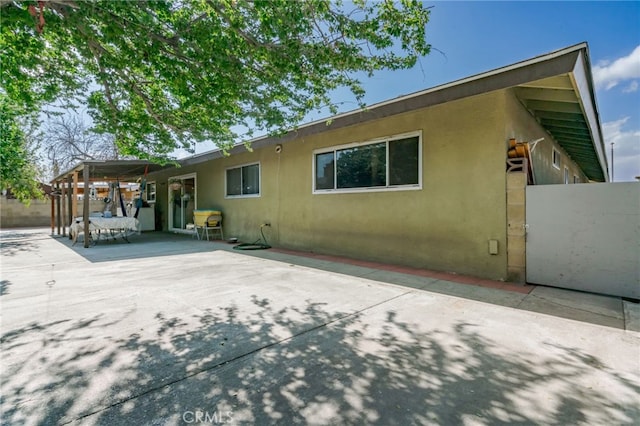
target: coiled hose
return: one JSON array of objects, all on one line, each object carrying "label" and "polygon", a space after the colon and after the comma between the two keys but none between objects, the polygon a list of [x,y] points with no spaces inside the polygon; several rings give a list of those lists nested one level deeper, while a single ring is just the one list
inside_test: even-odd
[{"label": "coiled hose", "polygon": [[[240,250],[257,250],[268,249],[272,247],[267,243],[266,237],[263,232],[263,226],[270,226],[262,224],[260,228],[260,231],[262,238],[257,240],[253,243],[242,243],[237,245],[233,247],[233,249]],[[263,244],[261,240],[265,242]]]}]

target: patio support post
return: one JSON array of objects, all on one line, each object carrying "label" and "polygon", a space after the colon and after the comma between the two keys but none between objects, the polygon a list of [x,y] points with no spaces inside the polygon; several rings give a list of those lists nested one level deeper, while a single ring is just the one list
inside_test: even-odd
[{"label": "patio support post", "polygon": [[59,181],[56,181],[56,188],[59,193],[60,191],[60,195],[58,195],[58,201],[56,207],[56,211],[57,231],[57,235],[60,236],[61,234],[61,204],[63,199],[62,196],[61,190],[61,186]]},{"label": "patio support post", "polygon": [[55,218],[54,220],[55,212],[55,202],[56,196],[54,195],[55,191],[54,189],[50,195],[51,206],[50,209],[50,218],[51,236],[55,235],[54,234],[55,224]]},{"label": "patio support post", "polygon": [[89,173],[89,165],[84,164],[83,173],[84,185],[83,208],[84,242],[84,247],[87,248],[89,247],[89,200],[88,191],[90,178]]},{"label": "patio support post", "polygon": [[[73,190],[72,205],[71,224],[78,215],[78,194],[79,192],[78,173],[76,170],[73,174]],[[87,196],[88,192],[85,185],[84,195]]]},{"label": "patio support post", "polygon": [[[73,197],[74,193],[73,188],[72,175],[67,175],[67,185],[68,189],[67,194],[68,201],[67,208],[67,215],[66,225],[70,227],[73,222],[74,218],[73,213],[73,204],[74,202]],[[69,237],[71,238],[71,233],[69,233]]]},{"label": "patio support post", "polygon": [[67,208],[67,189],[65,183],[67,182],[63,179],[61,183],[61,197],[60,195],[61,213],[59,219],[59,227],[62,223],[62,234],[60,235],[66,236],[66,228],[67,212],[66,214]]}]

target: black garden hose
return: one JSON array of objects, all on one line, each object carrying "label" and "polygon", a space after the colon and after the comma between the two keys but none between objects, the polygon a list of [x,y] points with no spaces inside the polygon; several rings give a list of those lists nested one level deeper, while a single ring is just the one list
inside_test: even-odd
[{"label": "black garden hose", "polygon": [[233,249],[240,250],[257,250],[268,249],[272,247],[268,244],[263,232],[263,227],[269,225],[262,225],[260,228],[260,232],[262,236],[264,243],[260,243],[261,239],[256,240],[254,243],[242,243],[237,245],[233,247]]}]

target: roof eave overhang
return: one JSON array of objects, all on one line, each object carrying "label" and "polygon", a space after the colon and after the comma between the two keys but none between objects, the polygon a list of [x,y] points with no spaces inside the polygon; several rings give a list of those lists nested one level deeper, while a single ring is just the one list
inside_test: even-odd
[{"label": "roof eave overhang", "polygon": [[578,50],[573,58],[573,64],[563,72],[555,75],[521,84],[515,87],[516,96],[541,125],[579,166],[590,181],[605,182],[609,180],[604,144],[588,57],[587,48],[585,44]]},{"label": "roof eave overhang", "polygon": [[[425,90],[372,105],[365,110],[356,110],[306,124],[281,136],[265,136],[248,141],[251,147],[257,148],[302,138],[334,129],[358,124],[494,91],[514,88],[519,99],[542,126],[567,152],[582,169],[591,181],[608,181],[608,173],[601,127],[598,114],[588,56],[588,47],[586,43],[576,45],[507,66]],[[223,157],[222,151],[216,150],[179,160],[182,165],[192,165]],[[536,82],[550,81],[556,78],[564,78],[571,83],[560,87],[536,86]],[[244,142],[231,149],[230,154],[240,153],[246,149]]]},{"label": "roof eave overhang", "polygon": [[[587,45],[583,43],[511,65],[451,82],[375,104],[368,107],[347,112],[306,124],[281,136],[264,136],[247,141],[252,148],[259,148],[278,143],[282,143],[331,130],[371,121],[472,96],[517,86],[529,82],[569,72],[573,69],[578,53],[578,49]],[[222,157],[226,155],[219,149],[178,160],[182,166],[192,165]],[[245,143],[239,143],[230,150],[229,155],[246,151]]]}]

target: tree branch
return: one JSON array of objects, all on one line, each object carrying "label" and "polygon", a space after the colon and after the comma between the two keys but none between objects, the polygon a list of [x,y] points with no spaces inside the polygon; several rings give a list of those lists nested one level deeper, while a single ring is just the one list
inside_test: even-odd
[{"label": "tree branch", "polygon": [[228,26],[228,28],[234,32],[242,38],[249,44],[254,47],[260,47],[269,49],[273,49],[281,47],[281,44],[271,43],[264,43],[260,42],[251,35],[244,31],[233,23],[229,17],[225,12],[219,3],[214,0],[207,0],[207,3],[211,5],[211,6],[225,22]]}]

